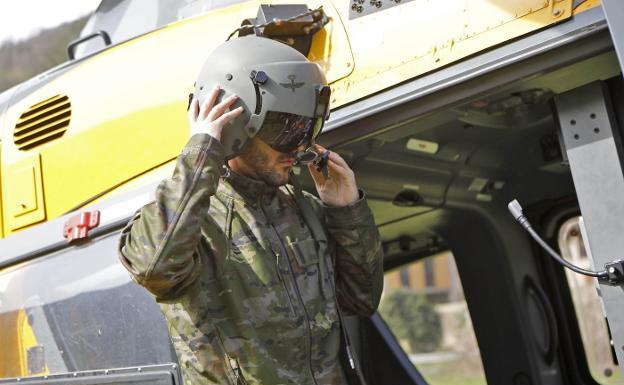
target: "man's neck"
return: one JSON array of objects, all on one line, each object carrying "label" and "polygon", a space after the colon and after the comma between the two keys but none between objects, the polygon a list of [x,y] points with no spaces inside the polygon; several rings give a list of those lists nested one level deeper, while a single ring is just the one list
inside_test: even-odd
[{"label": "man's neck", "polygon": [[259,180],[258,176],[254,170],[240,157],[236,157],[228,161],[228,165],[231,170],[240,175],[246,176],[246,177],[254,179]]}]

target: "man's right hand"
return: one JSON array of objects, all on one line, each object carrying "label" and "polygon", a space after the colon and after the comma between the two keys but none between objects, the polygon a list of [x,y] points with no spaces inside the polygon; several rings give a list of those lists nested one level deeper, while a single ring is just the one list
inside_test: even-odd
[{"label": "man's right hand", "polygon": [[230,111],[229,108],[237,99],[237,95],[233,95],[221,101],[218,105],[214,105],[220,93],[220,88],[217,84],[210,92],[207,96],[202,106],[200,108],[198,99],[194,97],[188,111],[188,117],[191,136],[198,133],[206,133],[220,141],[223,127],[240,115],[243,111],[243,106]]}]

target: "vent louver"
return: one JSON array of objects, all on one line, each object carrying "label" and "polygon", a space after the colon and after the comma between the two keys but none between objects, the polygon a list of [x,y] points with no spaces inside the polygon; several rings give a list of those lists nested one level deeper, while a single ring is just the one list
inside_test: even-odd
[{"label": "vent louver", "polygon": [[26,112],[24,112],[20,117],[15,127],[13,138],[16,145],[20,150],[28,150],[58,138],[64,134],[69,125],[71,114],[71,106],[68,96],[57,95],[31,106]]}]

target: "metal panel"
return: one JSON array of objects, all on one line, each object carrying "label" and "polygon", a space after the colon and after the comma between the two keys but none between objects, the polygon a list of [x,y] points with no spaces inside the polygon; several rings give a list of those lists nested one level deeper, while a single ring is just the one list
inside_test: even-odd
[{"label": "metal panel", "polygon": [[[557,96],[555,100],[563,138],[587,234],[594,266],[601,271],[606,263],[621,258],[624,247],[624,220],[624,205],[621,200],[624,195],[624,177],[621,160],[621,142],[618,129],[612,111],[606,86],[600,82],[595,82]],[[616,354],[619,362],[624,362],[624,293],[621,287],[601,286],[601,295],[609,325]]]},{"label": "metal panel", "polygon": [[[78,212],[65,215],[32,228],[21,231],[0,240],[0,270],[7,266],[38,257],[63,248],[70,247],[63,237],[64,223]],[[89,206],[77,211],[100,210],[100,225],[89,233],[89,237],[95,237],[124,226],[136,210],[153,200],[157,183],[152,183],[133,191]]]},{"label": "metal panel", "polygon": [[157,385],[182,385],[181,374],[179,368],[176,364],[167,364],[142,367],[117,369],[112,369],[83,372],[76,372],[64,374],[16,378],[0,379],[0,384],[14,385],[23,384],[39,384],[62,385],[68,384],[85,385],[116,384],[131,385],[140,385],[144,384]]},{"label": "metal panel", "polygon": [[[552,27],[427,75],[341,108],[332,110],[331,119],[324,125],[323,134],[331,133],[330,145],[336,144],[337,129],[344,127],[350,137],[354,138],[369,134],[369,130],[378,131],[387,127],[381,124],[392,124],[406,118],[401,116],[408,112],[414,116],[430,112],[433,108],[422,101],[423,98],[469,81],[500,70],[522,61],[545,54],[556,49],[595,35],[608,28],[601,8],[597,7],[583,12],[566,22]],[[610,42],[606,42],[601,39],[583,47],[574,47],[572,54],[579,59],[610,48]],[[534,62],[532,66],[522,66],[520,73],[506,74],[500,79],[508,84],[521,78],[540,73],[547,69],[540,62],[538,67]],[[371,125],[363,119],[405,105],[410,102],[415,103],[410,110],[404,109],[401,114],[391,113],[392,122],[383,122],[370,120]],[[563,62],[569,59],[562,55],[558,55],[546,64],[558,69]],[[439,106],[455,101],[459,97],[469,96],[453,92],[454,100],[451,101],[436,97],[435,105]],[[480,81],[479,86],[493,88],[502,84],[484,84]],[[478,90],[473,87],[469,90],[473,96]],[[587,52],[588,48],[595,52]],[[350,126],[357,123],[357,127]]]},{"label": "metal panel", "polygon": [[371,14],[382,11],[387,9],[413,0],[392,0],[388,1],[374,0],[353,0],[350,4],[349,13],[349,19],[354,19]]},{"label": "metal panel", "polygon": [[602,0],[602,4],[613,42],[620,64],[620,67],[624,69],[624,1],[620,0]]},{"label": "metal panel", "polygon": [[38,222],[44,220],[46,216],[44,202],[40,158],[39,154],[34,154],[7,165],[2,164],[4,184],[2,190],[3,206],[6,213],[5,221],[6,225],[6,231],[9,232]]},{"label": "metal panel", "polygon": [[372,14],[345,21],[355,60],[354,72],[341,81],[332,83],[332,103],[334,107],[344,105],[443,67],[485,50],[547,27],[572,17],[572,0],[456,0],[434,1],[426,0],[402,1],[397,5],[391,5],[397,0],[346,0],[341,7],[343,21],[348,18],[343,7],[349,7],[349,12],[353,13],[353,5],[364,13],[375,10]]}]

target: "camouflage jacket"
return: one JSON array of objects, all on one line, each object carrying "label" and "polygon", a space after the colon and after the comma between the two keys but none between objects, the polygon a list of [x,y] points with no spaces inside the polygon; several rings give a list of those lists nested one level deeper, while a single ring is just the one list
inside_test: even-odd
[{"label": "camouflage jacket", "polygon": [[229,172],[223,178],[224,151],[220,143],[206,134],[195,134],[189,141],[178,158],[173,177],[158,184],[154,201],[141,208],[122,232],[119,248],[121,261],[135,280],[154,295],[165,316],[186,384],[318,384],[345,384],[344,376],[338,358],[341,331],[336,305],[343,314],[371,315],[377,307],[383,286],[382,254],[379,236],[370,211],[363,197],[348,207],[327,207],[309,193],[301,197],[310,203],[325,234],[315,239],[289,186],[278,188]]}]

